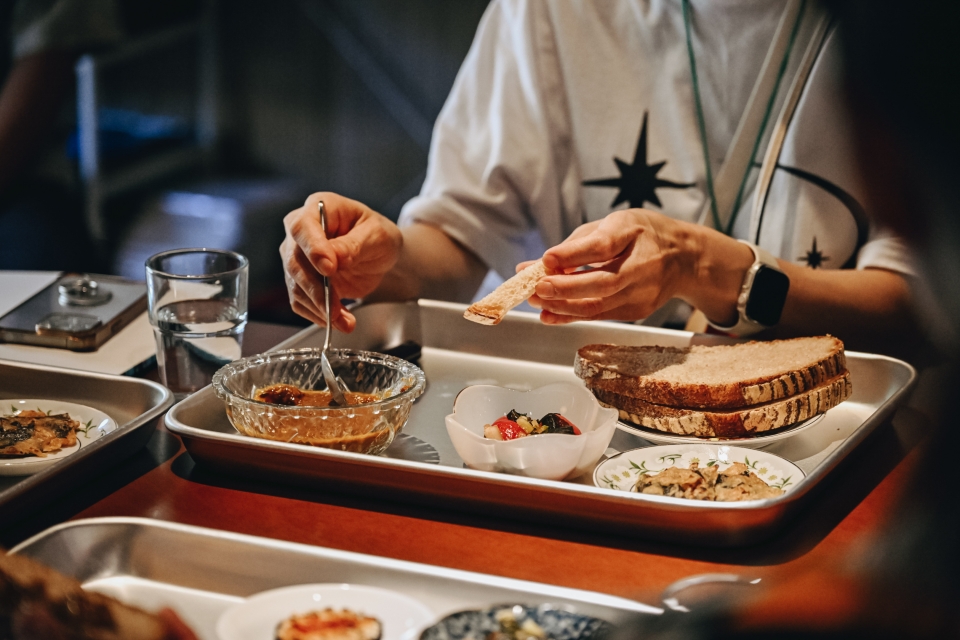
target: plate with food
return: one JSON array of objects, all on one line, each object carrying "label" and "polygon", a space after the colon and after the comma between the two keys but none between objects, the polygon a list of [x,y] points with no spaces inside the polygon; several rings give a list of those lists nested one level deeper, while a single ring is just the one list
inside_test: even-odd
[{"label": "plate with food", "polygon": [[776,498],[791,490],[805,475],[795,464],[781,457],[762,451],[726,445],[701,444],[689,445],[681,444],[649,447],[623,452],[604,461],[594,471],[594,484],[601,488],[661,496],[720,502],[738,502]]},{"label": "plate with food", "polygon": [[502,640],[598,640],[612,636],[613,626],[606,621],[574,611],[566,607],[559,607],[547,604],[534,607],[517,605],[501,605],[483,609],[461,611],[447,616],[423,632],[419,640],[474,640],[479,639]]},{"label": "plate with food", "polygon": [[78,452],[81,448],[118,429],[116,422],[103,412],[82,404],[45,399],[10,399],[1,401],[0,410],[0,476],[19,476],[35,474]]},{"label": "plate with food", "polygon": [[813,425],[819,416],[850,397],[852,388],[842,342],[830,335],[786,340],[740,343],[729,345],[675,347],[592,344],[579,349],[575,362],[575,371],[602,404],[617,409],[620,419],[644,438],[656,442],[697,442],[715,440],[734,441],[741,446],[761,446],[774,440],[791,436]]},{"label": "plate with food", "polygon": [[369,586],[349,584],[309,584],[279,588],[256,594],[226,611],[218,620],[217,631],[220,640],[310,640],[317,638],[364,640],[413,640],[437,618],[430,609],[417,600],[390,590]]},{"label": "plate with food", "polygon": [[491,385],[473,385],[462,390],[455,399],[453,412],[445,418],[447,432],[457,452],[468,467],[485,471],[495,471],[553,480],[578,477],[589,471],[608,447],[616,428],[617,412],[601,406],[593,396],[581,383],[559,382],[528,391],[523,391]]}]

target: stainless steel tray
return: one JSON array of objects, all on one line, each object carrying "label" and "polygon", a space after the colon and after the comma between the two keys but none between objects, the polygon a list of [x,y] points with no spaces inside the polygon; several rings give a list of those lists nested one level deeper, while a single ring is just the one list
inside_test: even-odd
[{"label": "stainless steel tray", "polygon": [[[511,313],[501,324],[491,328],[462,320],[463,305],[422,301],[408,304],[376,304],[356,309],[358,331],[337,338],[337,347],[381,350],[412,340],[423,346],[420,364],[428,379],[427,392],[416,402],[404,432],[434,446],[439,455],[439,464],[426,464],[403,450],[389,451],[390,459],[249,438],[238,434],[227,420],[222,404],[209,387],[175,406],[166,416],[166,426],[182,437],[191,455],[201,463],[220,471],[345,491],[359,491],[459,509],[482,509],[501,515],[583,529],[718,546],[743,545],[769,536],[810,497],[812,491],[870,432],[890,416],[915,382],[916,373],[910,365],[888,357],[850,352],[846,355],[854,389],[853,396],[803,432],[764,449],[793,461],[807,474],[790,492],[774,499],[739,504],[698,502],[595,488],[589,475],[573,482],[556,482],[466,469],[449,440],[443,423],[457,393],[468,384],[491,383],[518,388],[533,388],[558,380],[576,380],[571,367],[578,347],[595,342],[684,346],[718,339],[684,332],[607,322],[582,323],[556,327],[543,326],[535,314]],[[312,328],[298,334],[277,348],[321,346],[322,332]],[[610,445],[619,452],[651,444],[638,436],[621,428]]]},{"label": "stainless steel tray", "polygon": [[173,403],[173,396],[165,387],[147,380],[0,360],[0,400],[18,398],[42,398],[79,403],[101,410],[116,421],[118,429],[87,446],[53,466],[34,475],[0,477],[0,526],[23,518],[64,493],[65,489],[81,485],[143,447],[153,434],[161,416]]},{"label": "stainless steel tray", "polygon": [[661,614],[661,609],[614,596],[391,559],[140,518],[97,518],[74,521],[53,527],[25,541],[10,551],[38,560],[82,582],[87,589],[111,595],[127,603],[153,611],[168,605],[177,611],[202,640],[216,640],[215,621],[229,607],[258,592],[283,586],[312,583],[348,583],[376,586],[401,592],[422,602],[439,618],[455,611],[508,603],[535,605],[546,603],[572,605],[577,611],[618,623],[629,616]]}]

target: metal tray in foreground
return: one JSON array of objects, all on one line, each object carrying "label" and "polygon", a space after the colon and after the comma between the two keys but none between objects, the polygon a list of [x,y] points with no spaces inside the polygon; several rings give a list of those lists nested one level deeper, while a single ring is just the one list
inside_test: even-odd
[{"label": "metal tray in foreground", "polygon": [[[337,338],[337,347],[382,351],[412,340],[423,347],[419,363],[427,378],[427,390],[414,406],[403,432],[433,446],[439,455],[439,464],[430,464],[400,451],[383,456],[371,456],[251,438],[239,434],[228,421],[222,404],[209,386],[177,405],[166,416],[166,426],[181,436],[194,459],[219,471],[344,491],[373,493],[380,496],[459,509],[482,510],[502,516],[594,531],[716,546],[737,546],[754,542],[774,533],[811,495],[811,491],[904,401],[917,376],[912,366],[884,356],[847,352],[847,363],[854,389],[852,397],[826,414],[816,425],[764,449],[793,462],[807,474],[790,492],[773,499],[743,503],[710,503],[595,488],[589,474],[571,483],[544,480],[466,469],[447,436],[444,421],[458,392],[467,385],[486,383],[528,389],[561,380],[577,380],[571,368],[577,348],[592,343],[681,346],[720,339],[684,332],[600,321],[547,328],[534,314],[512,313],[494,328],[463,320],[464,305],[424,301],[408,304],[375,304],[357,309],[357,331]],[[652,444],[627,429],[619,429],[610,446],[621,452]],[[321,346],[323,334],[317,329],[306,329],[277,348]]]},{"label": "metal tray in foreground", "polygon": [[172,393],[161,385],[148,380],[0,360],[0,401],[16,398],[46,399],[84,404],[104,412],[117,423],[119,428],[33,476],[0,476],[0,523],[11,522],[41,508],[68,490],[76,488],[137,451],[148,442],[164,412],[174,403]]},{"label": "metal tray in foreground", "polygon": [[74,521],[53,527],[25,541],[10,551],[34,559],[82,582],[85,588],[115,597],[129,604],[153,611],[166,606],[173,608],[202,640],[216,640],[215,623],[224,611],[254,593],[285,586],[314,583],[349,583],[390,589],[419,600],[439,618],[450,613],[502,604],[563,605],[616,624],[632,616],[658,615],[661,609],[615,596],[342,551],[141,518],[97,518]]}]

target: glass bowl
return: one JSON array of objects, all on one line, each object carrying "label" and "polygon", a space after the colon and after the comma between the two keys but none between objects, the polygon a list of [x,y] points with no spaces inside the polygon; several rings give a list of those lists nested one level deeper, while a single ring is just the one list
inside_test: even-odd
[{"label": "glass bowl", "polygon": [[425,389],[425,375],[418,367],[404,360],[380,353],[342,349],[328,349],[328,356],[335,374],[343,381],[350,392],[372,394],[379,399],[345,407],[319,407],[273,404],[253,399],[257,390],[277,384],[286,384],[305,390],[326,390],[321,369],[321,349],[309,348],[278,351],[245,358],[224,366],[213,377],[214,392],[224,401],[229,420],[240,433],[255,437],[361,453],[380,454],[389,446],[405,424],[414,401]]}]

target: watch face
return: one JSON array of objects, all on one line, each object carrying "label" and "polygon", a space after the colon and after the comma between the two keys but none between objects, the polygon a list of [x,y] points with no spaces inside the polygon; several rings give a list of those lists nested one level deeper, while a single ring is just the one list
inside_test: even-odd
[{"label": "watch face", "polygon": [[789,287],[789,278],[783,272],[762,265],[755,275],[745,310],[748,318],[765,326],[774,326],[779,322]]}]

